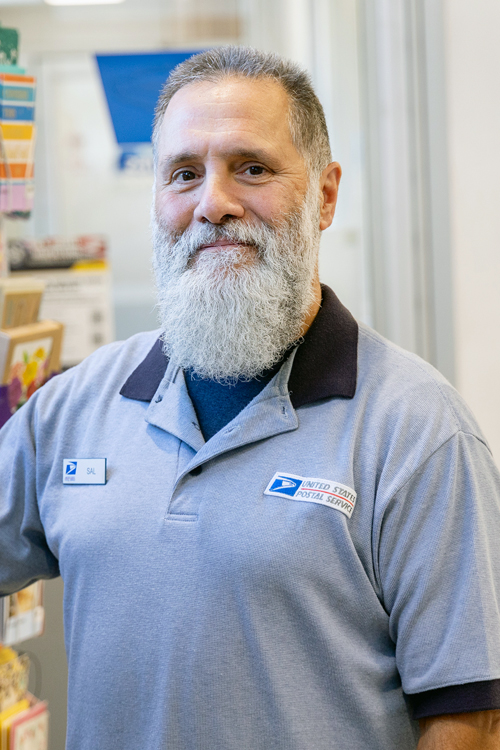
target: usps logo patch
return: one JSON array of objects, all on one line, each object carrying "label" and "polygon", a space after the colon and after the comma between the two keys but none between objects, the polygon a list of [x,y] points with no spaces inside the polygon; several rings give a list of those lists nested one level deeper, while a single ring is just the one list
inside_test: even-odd
[{"label": "usps logo patch", "polygon": [[298,501],[318,503],[336,509],[349,518],[351,518],[356,502],[357,494],[353,489],[340,483],[324,479],[308,477],[303,477],[286,473],[276,473],[267,487],[264,494],[272,496],[290,498]]},{"label": "usps logo patch", "polygon": [[65,475],[76,475],[77,466],[77,462],[75,461],[68,461],[68,462],[65,467]]},{"label": "usps logo patch", "polygon": [[302,482],[302,478],[294,477],[287,475],[276,474],[266,491],[266,494],[273,494],[293,497],[299,488]]}]

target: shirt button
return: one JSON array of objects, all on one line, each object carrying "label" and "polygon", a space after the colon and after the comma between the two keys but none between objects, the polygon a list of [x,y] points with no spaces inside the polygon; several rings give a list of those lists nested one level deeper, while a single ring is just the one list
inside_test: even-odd
[{"label": "shirt button", "polygon": [[190,475],[193,476],[198,476],[202,471],[202,465],[199,465],[189,472]]}]

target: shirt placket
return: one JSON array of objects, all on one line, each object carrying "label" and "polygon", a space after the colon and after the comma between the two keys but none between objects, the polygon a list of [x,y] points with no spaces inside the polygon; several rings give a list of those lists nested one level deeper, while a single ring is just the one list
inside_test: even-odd
[{"label": "shirt placket", "polygon": [[207,442],[203,438],[193,405],[188,393],[182,370],[169,363],[166,373],[147,411],[146,418],[149,423],[174,435],[179,441],[177,476],[168,499],[165,518],[167,522],[196,522],[204,487],[207,481],[206,469],[212,460],[228,453],[228,467],[231,452],[251,443],[268,438],[297,428],[298,420],[289,397],[287,386],[294,356],[293,352],[276,376],[241,413]]}]

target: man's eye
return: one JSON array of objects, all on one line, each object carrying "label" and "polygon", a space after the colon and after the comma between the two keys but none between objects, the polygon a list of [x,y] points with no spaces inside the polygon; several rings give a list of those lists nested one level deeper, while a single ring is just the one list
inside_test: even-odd
[{"label": "man's eye", "polygon": [[258,176],[263,175],[265,171],[264,167],[256,165],[255,165],[248,167],[247,171],[250,175],[254,176]]},{"label": "man's eye", "polygon": [[174,175],[174,181],[186,182],[191,181],[194,179],[196,179],[196,175],[193,171],[189,170],[184,170]]}]

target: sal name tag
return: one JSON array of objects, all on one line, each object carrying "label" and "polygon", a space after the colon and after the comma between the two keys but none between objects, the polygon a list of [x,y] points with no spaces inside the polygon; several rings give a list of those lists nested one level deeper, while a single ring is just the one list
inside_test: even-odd
[{"label": "sal name tag", "polygon": [[286,473],[276,473],[267,487],[264,494],[268,495],[289,498],[299,501],[316,503],[336,509],[351,519],[356,502],[357,494],[352,488],[331,480],[299,476]]},{"label": "sal name tag", "polygon": [[64,459],[63,464],[63,484],[83,484],[95,484],[102,485],[106,484],[106,458],[87,458],[85,459],[79,458],[77,459]]}]

